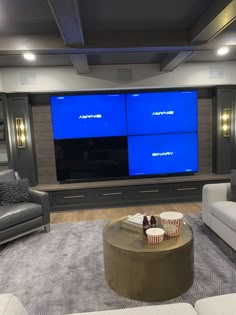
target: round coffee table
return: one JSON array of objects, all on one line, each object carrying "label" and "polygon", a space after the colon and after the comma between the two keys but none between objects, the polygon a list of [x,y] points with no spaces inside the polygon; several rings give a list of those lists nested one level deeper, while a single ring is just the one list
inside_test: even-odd
[{"label": "round coffee table", "polygon": [[103,230],[103,242],[104,260],[105,278],[110,288],[120,295],[131,299],[143,301],[162,301],[177,297],[189,289],[194,281],[194,275],[193,233],[191,227],[185,222],[183,222],[180,237],[165,237],[163,242],[159,244],[152,244],[147,241],[147,238],[140,233],[132,231],[123,227],[122,222],[124,218],[121,219],[112,221],[105,226]]}]

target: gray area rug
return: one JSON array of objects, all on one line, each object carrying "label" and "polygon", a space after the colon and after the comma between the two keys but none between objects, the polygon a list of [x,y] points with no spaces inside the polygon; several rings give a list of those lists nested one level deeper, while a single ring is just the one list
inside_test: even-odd
[{"label": "gray area rug", "polygon": [[[0,293],[13,293],[20,299],[28,311],[30,315],[63,315],[75,312],[84,312],[158,304],[134,301],[119,296],[110,289],[104,279],[102,240],[102,229],[106,221],[100,220],[96,221],[90,221],[58,224],[52,225],[51,233],[37,232],[10,243],[5,247],[1,247],[0,260]],[[202,223],[200,215],[187,215],[186,219],[192,225],[194,233],[195,265],[195,280],[193,286],[186,293],[179,297],[165,302],[170,303],[183,301],[194,304],[196,300],[203,297],[236,292],[236,253]]]}]

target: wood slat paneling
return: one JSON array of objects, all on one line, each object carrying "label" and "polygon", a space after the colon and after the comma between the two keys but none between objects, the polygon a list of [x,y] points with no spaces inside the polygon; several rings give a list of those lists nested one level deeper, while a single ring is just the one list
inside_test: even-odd
[{"label": "wood slat paneling", "polygon": [[50,105],[39,105],[35,106],[32,106],[32,117],[33,121],[34,137],[36,152],[37,167],[39,184],[53,183],[57,183],[56,175],[55,156],[53,139],[52,132],[51,116]]},{"label": "wood slat paneling", "polygon": [[199,98],[198,103],[198,134],[199,156],[199,172],[202,173],[211,173],[212,171],[212,99],[210,98]]}]

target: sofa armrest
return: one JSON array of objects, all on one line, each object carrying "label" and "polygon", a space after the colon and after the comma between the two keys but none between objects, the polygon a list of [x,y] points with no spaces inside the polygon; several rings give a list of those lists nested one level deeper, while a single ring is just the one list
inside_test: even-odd
[{"label": "sofa armrest", "polygon": [[40,191],[36,190],[33,190],[31,187],[29,190],[30,194],[30,198],[31,202],[35,203],[40,204],[43,206],[49,205],[48,204],[48,194],[49,193]]},{"label": "sofa armrest", "polygon": [[229,200],[230,192],[230,183],[217,183],[215,184],[207,184],[203,186],[202,193],[202,217],[204,222],[209,225],[209,213],[211,204],[215,202],[221,201],[225,201]]},{"label": "sofa armrest", "polygon": [[210,205],[215,202],[220,201],[224,201],[229,200],[230,190],[230,183],[218,183],[214,184],[207,184],[203,186],[202,194],[203,208],[209,208],[209,204]]},{"label": "sofa armrest", "polygon": [[196,312],[200,315],[220,315],[224,314],[231,315],[235,315],[236,313],[236,293],[232,293],[234,294],[228,294],[206,298],[201,299],[196,302],[195,304],[195,308]]},{"label": "sofa armrest", "polygon": [[0,315],[28,315],[27,311],[26,310],[22,304],[18,299],[17,297],[12,294],[0,294]]},{"label": "sofa armrest", "polygon": [[43,211],[44,223],[46,224],[50,222],[50,213],[49,200],[49,196],[47,192],[37,191],[39,190],[34,190],[31,188],[29,189],[31,202],[35,203],[40,204],[42,205]]}]

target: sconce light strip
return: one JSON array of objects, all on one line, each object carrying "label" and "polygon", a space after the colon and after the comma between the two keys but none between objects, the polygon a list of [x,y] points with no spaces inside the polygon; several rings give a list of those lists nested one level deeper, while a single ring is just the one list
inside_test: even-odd
[{"label": "sconce light strip", "polygon": [[16,131],[16,137],[17,147],[20,148],[25,148],[26,146],[26,136],[25,129],[24,118],[22,117],[17,117],[16,119],[15,117]]},{"label": "sconce light strip", "polygon": [[231,109],[229,108],[225,108],[223,111],[221,125],[223,137],[230,137],[231,135]]}]

